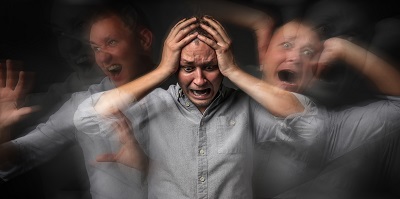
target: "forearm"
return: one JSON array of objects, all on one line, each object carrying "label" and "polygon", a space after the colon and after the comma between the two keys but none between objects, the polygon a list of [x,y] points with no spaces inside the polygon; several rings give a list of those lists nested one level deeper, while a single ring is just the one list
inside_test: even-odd
[{"label": "forearm", "polygon": [[231,70],[227,76],[236,86],[242,90],[259,103],[272,114],[278,117],[286,117],[290,115],[295,113],[299,113],[304,111],[304,107],[300,101],[291,93],[289,92],[273,86],[251,75],[246,73],[242,69]]},{"label": "forearm", "polygon": [[345,55],[343,55],[345,62],[347,63],[362,74],[369,79],[372,83],[380,92],[384,94],[389,95],[400,96],[400,72],[393,66],[383,60],[372,53],[348,41],[345,41]]},{"label": "forearm", "polygon": [[[130,104],[141,99],[161,84],[173,74],[173,72],[169,70],[164,67],[159,67],[145,75],[134,80],[126,84],[112,90],[106,92],[100,99],[108,100],[112,99],[117,107],[114,107],[120,109],[125,107]],[[95,107],[96,110],[100,107]]]},{"label": "forearm", "polygon": [[233,1],[211,1],[202,1],[196,2],[198,6],[202,9],[208,14],[214,16],[220,20],[224,21],[255,30],[262,27],[266,27],[272,25],[273,21],[271,16],[264,12],[260,10],[252,8],[248,6],[232,2]]}]

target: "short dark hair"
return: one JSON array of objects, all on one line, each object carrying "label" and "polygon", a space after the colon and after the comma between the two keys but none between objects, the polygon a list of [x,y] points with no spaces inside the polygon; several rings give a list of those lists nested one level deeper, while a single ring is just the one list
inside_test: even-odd
[{"label": "short dark hair", "polygon": [[[206,31],[199,26],[198,26],[189,33],[190,34],[197,32],[200,35],[202,35],[210,39],[214,40],[212,35],[211,35]],[[197,18],[197,23],[201,23],[206,25],[212,28],[208,22],[204,20],[203,21],[203,16],[199,17],[198,16],[194,16]]]},{"label": "short dark hair", "polygon": [[124,23],[128,28],[134,32],[138,29],[145,28],[151,30],[151,27],[145,14],[143,10],[136,4],[131,0],[107,0],[103,3],[99,4],[95,6],[90,15],[89,22],[90,25],[99,20],[111,15],[115,15],[119,17]]}]

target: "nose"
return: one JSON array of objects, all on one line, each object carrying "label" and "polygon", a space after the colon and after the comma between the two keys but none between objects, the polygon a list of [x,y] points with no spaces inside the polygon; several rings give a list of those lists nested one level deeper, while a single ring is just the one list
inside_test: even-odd
[{"label": "nose", "polygon": [[194,78],[193,83],[198,86],[202,86],[206,84],[207,81],[204,75],[203,70],[199,67],[197,68],[196,69],[194,73]]},{"label": "nose", "polygon": [[99,65],[101,65],[103,63],[108,63],[110,62],[112,57],[110,53],[106,51],[102,50],[101,50],[96,53],[95,54],[96,59]]},{"label": "nose", "polygon": [[293,48],[287,51],[286,52],[286,59],[288,62],[292,62],[297,64],[301,61],[301,57],[299,52]]}]

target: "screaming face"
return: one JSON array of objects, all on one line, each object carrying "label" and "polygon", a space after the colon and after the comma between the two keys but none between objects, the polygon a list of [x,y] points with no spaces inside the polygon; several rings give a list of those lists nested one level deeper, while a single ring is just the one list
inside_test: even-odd
[{"label": "screaming face", "polygon": [[321,51],[322,45],[317,34],[309,27],[303,24],[296,22],[289,22],[275,32],[271,40],[267,51],[265,57],[262,70],[263,70],[264,80],[276,86],[289,91],[296,92],[302,92],[313,78],[313,72],[315,69],[320,51]]}]

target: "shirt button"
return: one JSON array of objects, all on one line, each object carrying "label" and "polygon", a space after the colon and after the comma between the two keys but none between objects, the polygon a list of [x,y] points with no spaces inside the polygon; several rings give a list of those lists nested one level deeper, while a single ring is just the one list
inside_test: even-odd
[{"label": "shirt button", "polygon": [[200,125],[203,126],[204,124],[203,120],[201,123],[200,121]]},{"label": "shirt button", "polygon": [[202,182],[205,182],[205,178],[203,176],[198,179]]},{"label": "shirt button", "polygon": [[229,124],[232,126],[234,126],[236,122],[233,120],[231,120]]},{"label": "shirt button", "polygon": [[190,105],[189,101],[188,103],[187,101],[185,105],[187,106],[185,107],[187,107],[191,106]]},{"label": "shirt button", "polygon": [[199,151],[200,155],[205,155],[205,150],[201,149]]}]

